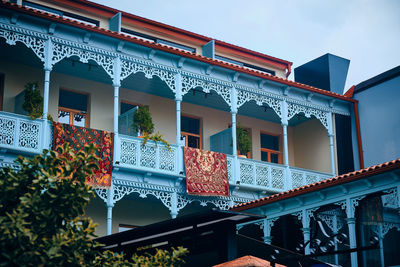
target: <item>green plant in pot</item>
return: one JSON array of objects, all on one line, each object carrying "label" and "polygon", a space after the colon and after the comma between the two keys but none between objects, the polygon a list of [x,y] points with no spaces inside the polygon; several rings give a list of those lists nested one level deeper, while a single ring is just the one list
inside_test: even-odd
[{"label": "green plant in pot", "polygon": [[39,89],[38,82],[30,82],[25,85],[24,96],[24,102],[22,106],[24,110],[28,112],[29,116],[32,120],[35,119],[40,118],[43,114],[43,97],[42,97]]},{"label": "green plant in pot", "polygon": [[239,155],[246,157],[247,153],[248,153],[251,151],[252,145],[248,130],[244,129],[239,124],[236,130],[237,144],[237,149],[239,153]]},{"label": "green plant in pot", "polygon": [[133,126],[134,130],[134,131],[138,132],[141,137],[143,138],[143,144],[142,142],[143,147],[147,142],[149,140],[153,140],[156,144],[159,142],[164,143],[168,149],[168,150],[172,151],[169,143],[164,139],[163,140],[163,135],[158,132],[154,134],[154,124],[152,120],[151,114],[148,107],[146,106],[140,106],[135,110],[133,118],[134,122]]}]

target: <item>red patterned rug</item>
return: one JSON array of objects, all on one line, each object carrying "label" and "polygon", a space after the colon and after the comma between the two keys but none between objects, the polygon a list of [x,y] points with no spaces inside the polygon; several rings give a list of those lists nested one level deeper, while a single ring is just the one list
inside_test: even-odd
[{"label": "red patterned rug", "polygon": [[227,170],[227,162],[226,155],[221,153],[196,149],[197,148],[184,147],[184,157],[186,176],[187,193],[190,195],[211,196],[229,196],[229,184]]},{"label": "red patterned rug", "polygon": [[86,178],[88,183],[96,187],[110,187],[111,185],[112,164],[113,158],[113,133],[104,131],[64,124],[53,122],[53,149],[66,142],[70,144],[75,151],[77,152],[83,149],[84,145],[92,143],[97,147],[95,154],[100,158],[99,165],[99,169],[95,171],[94,176]]}]

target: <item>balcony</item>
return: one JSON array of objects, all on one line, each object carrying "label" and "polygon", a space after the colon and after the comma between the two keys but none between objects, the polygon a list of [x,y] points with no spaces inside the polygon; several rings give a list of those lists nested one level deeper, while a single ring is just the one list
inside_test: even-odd
[{"label": "balcony", "polygon": [[[228,175],[231,186],[236,186],[253,191],[280,192],[312,183],[331,177],[331,174],[325,173],[293,167],[287,168],[283,165],[265,162],[251,159],[241,158],[237,159],[238,168],[235,168],[235,158],[231,155],[227,155],[227,159]],[[172,144],[170,150],[164,144],[159,144],[149,141],[144,145],[142,145],[143,139],[131,136],[119,134],[116,140],[115,159],[117,167],[130,171],[146,173],[154,173],[162,176],[179,177],[183,178],[183,153],[177,145]],[[44,149],[49,149],[51,136],[51,126],[45,120],[41,119],[32,120],[25,116],[6,112],[0,112],[0,148],[4,150],[10,150],[17,154],[39,154]]]},{"label": "balcony", "polygon": [[44,149],[49,149],[49,142],[51,134],[49,124],[47,124],[45,120],[41,119],[32,120],[28,117],[16,114],[4,112],[0,112],[0,146],[2,149],[15,151],[21,153],[38,154]]}]

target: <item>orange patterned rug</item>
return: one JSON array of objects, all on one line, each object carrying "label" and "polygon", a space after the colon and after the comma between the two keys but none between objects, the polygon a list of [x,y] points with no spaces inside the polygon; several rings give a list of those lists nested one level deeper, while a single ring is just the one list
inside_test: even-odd
[{"label": "orange patterned rug", "polygon": [[229,196],[229,184],[227,170],[227,162],[226,155],[221,153],[197,149],[189,147],[184,147],[184,157],[186,176],[187,193],[190,195],[211,196]]},{"label": "orange patterned rug", "polygon": [[99,169],[95,171],[93,176],[86,179],[87,183],[95,187],[107,188],[111,186],[112,163],[113,159],[113,133],[82,127],[75,126],[54,122],[53,125],[53,149],[54,149],[66,142],[77,152],[83,149],[84,145],[92,143],[97,147],[95,154],[100,158],[99,165]]}]

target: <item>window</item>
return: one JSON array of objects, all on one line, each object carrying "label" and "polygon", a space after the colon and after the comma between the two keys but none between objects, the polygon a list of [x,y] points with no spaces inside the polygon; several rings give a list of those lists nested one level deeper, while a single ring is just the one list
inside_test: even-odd
[{"label": "window", "polygon": [[280,141],[280,137],[276,135],[272,135],[264,133],[260,133],[261,151],[261,160],[273,163],[281,163]]},{"label": "window", "polygon": [[99,21],[94,19],[88,18],[83,16],[68,12],[48,7],[35,3],[28,1],[23,1],[23,5],[31,8],[43,11],[60,16],[66,18],[81,22],[95,26],[99,27]]},{"label": "window", "polygon": [[88,122],[88,95],[66,90],[60,89],[59,97],[58,118],[58,122],[83,127],[88,127],[89,123]]},{"label": "window", "polygon": [[125,34],[151,42],[154,42],[166,45],[180,49],[185,50],[192,53],[196,53],[196,49],[195,48],[184,45],[177,43],[161,39],[155,37],[150,35],[138,32],[124,28],[121,28],[121,32]]},{"label": "window", "polygon": [[221,56],[215,55],[215,58],[219,60],[223,61],[240,66],[255,70],[267,73],[273,75],[275,75],[275,71],[270,70],[265,68],[260,67],[245,63],[228,58]]},{"label": "window", "polygon": [[185,146],[190,147],[197,148],[201,148],[201,136],[200,119],[198,118],[186,116],[181,116],[181,135],[184,139],[185,143]]},{"label": "window", "polygon": [[123,114],[128,111],[138,106],[137,104],[129,103],[130,102],[121,101],[120,104],[120,114]]}]

